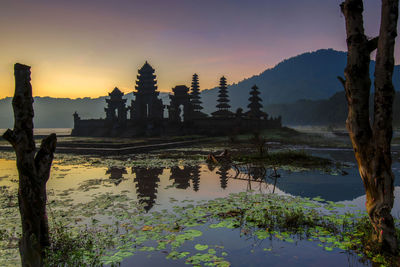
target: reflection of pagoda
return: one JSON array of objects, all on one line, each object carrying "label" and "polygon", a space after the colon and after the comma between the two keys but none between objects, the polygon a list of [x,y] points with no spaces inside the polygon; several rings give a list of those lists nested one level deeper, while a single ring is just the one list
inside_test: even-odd
[{"label": "reflection of pagoda", "polygon": [[155,202],[157,196],[156,196],[158,184],[160,180],[158,176],[163,173],[163,168],[152,168],[136,167],[132,167],[132,174],[136,175],[134,182],[136,182],[136,186],[137,196],[139,203],[144,205],[144,210],[148,211],[152,208]]},{"label": "reflection of pagoda", "polygon": [[191,177],[193,184],[193,189],[196,193],[199,189],[200,177],[200,166],[194,166],[190,168],[192,168]]},{"label": "reflection of pagoda", "polygon": [[222,189],[225,189],[227,187],[228,177],[228,171],[232,168],[230,167],[232,166],[224,164],[226,165],[222,165],[216,173],[220,175],[220,184]]},{"label": "reflection of pagoda", "polygon": [[170,180],[174,180],[173,184],[176,188],[183,189],[187,189],[190,185],[191,174],[191,170],[190,167],[185,166],[182,170],[180,167],[172,167],[171,169],[171,173]]},{"label": "reflection of pagoda", "polygon": [[125,167],[119,168],[121,167],[110,167],[106,172],[106,174],[110,174],[109,180],[110,178],[116,186],[120,184],[123,179],[123,174],[127,174],[126,168]]}]

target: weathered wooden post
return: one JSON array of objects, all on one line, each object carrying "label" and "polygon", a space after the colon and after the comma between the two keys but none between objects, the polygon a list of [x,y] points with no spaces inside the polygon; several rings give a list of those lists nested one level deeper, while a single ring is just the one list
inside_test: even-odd
[{"label": "weathered wooden post", "polygon": [[46,184],[49,178],[50,171],[57,140],[55,134],[51,134],[42,141],[40,149],[37,154],[33,134],[33,119],[34,115],[33,106],[32,88],[30,82],[30,67],[17,63],[14,65],[15,85],[15,92],[12,103],[14,112],[14,130],[9,129],[3,134],[3,138],[7,140],[14,148],[16,155],[17,167],[19,174],[19,188],[18,193],[19,207],[22,225],[22,237],[19,244],[22,266],[43,266],[45,248],[49,245],[49,240],[48,219],[46,213]]}]

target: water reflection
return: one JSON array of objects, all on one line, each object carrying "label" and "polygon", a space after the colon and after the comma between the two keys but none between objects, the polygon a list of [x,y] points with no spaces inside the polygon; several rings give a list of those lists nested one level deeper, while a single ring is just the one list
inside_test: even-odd
[{"label": "water reflection", "polygon": [[157,196],[157,192],[158,184],[160,181],[159,177],[163,172],[163,168],[152,168],[136,167],[132,167],[132,174],[136,175],[134,182],[136,182],[136,190],[138,199],[140,204],[144,205],[144,210],[148,211],[154,206]]},{"label": "water reflection", "polygon": [[[344,169],[348,174],[344,176],[339,171],[333,175],[322,170],[294,172],[280,168],[276,172],[282,176],[275,179],[273,169],[258,168],[250,165],[238,170],[236,165],[225,165],[221,166],[203,164],[183,167],[163,168],[154,168],[132,167],[132,171],[119,167],[90,166],[70,165],[55,163],[52,169],[51,177],[48,183],[48,190],[54,190],[56,196],[67,190],[74,189],[74,201],[85,201],[91,197],[94,192],[107,192],[127,194],[144,204],[147,210],[154,208],[154,203],[158,203],[157,209],[169,208],[176,204],[169,201],[172,196],[179,201],[189,199],[196,201],[225,197],[231,193],[236,193],[248,190],[255,190],[261,193],[272,193],[313,198],[319,196],[329,201],[349,203],[356,200],[363,208],[362,197],[366,194],[356,166]],[[13,188],[17,187],[17,182],[18,175],[15,168],[15,160],[0,159],[0,172],[3,178],[0,179],[0,186],[9,186]],[[393,169],[395,176],[396,197],[399,198],[400,174],[400,163],[394,160]],[[400,213],[399,204],[396,198],[394,212],[395,216]],[[111,183],[98,184],[99,177]],[[330,151],[317,151],[330,157]],[[332,151],[332,157],[338,157],[338,151]],[[341,152],[347,155],[353,152]],[[112,183],[113,187],[106,186]]]},{"label": "water reflection", "polygon": [[[151,210],[157,201],[158,189],[161,183],[163,192],[167,189],[167,195],[172,194],[174,198],[179,197],[190,196],[195,192],[200,192],[199,197],[203,197],[214,192],[218,189],[210,187],[210,180],[214,180],[218,184],[215,184],[221,192],[226,191],[228,193],[237,191],[239,186],[241,187],[240,191],[250,190],[262,193],[275,193],[312,198],[318,196],[330,201],[340,201],[351,200],[364,195],[364,191],[360,178],[359,180],[357,169],[348,169],[349,174],[345,176],[328,174],[321,171],[291,172],[274,168],[267,168],[262,165],[253,165],[249,164],[237,165],[224,164],[219,166],[213,165],[202,166],[210,170],[202,169],[201,165],[187,166],[176,166],[165,169],[161,167],[155,168],[132,167],[132,174],[136,189],[137,198],[144,206],[146,211]],[[110,179],[117,185],[122,181],[127,173],[125,168],[112,167],[108,169],[106,173],[110,175]],[[200,180],[206,179],[204,188],[200,191]],[[165,200],[159,200],[161,204]],[[170,181],[166,185],[165,181]]]},{"label": "water reflection", "polygon": [[123,175],[126,174],[127,174],[126,168],[124,167],[114,167],[114,166],[107,169],[106,174],[110,174],[109,180],[110,179],[117,187],[119,185],[124,178]]},{"label": "water reflection", "polygon": [[201,167],[198,165],[196,166],[190,167],[192,168],[191,175],[193,185],[193,189],[195,192],[199,191],[200,185],[200,172]]},{"label": "water reflection", "polygon": [[245,164],[239,165],[233,164],[232,167],[235,171],[235,175],[229,178],[238,180],[242,180],[247,181],[247,190],[257,190],[251,185],[255,182],[257,182],[259,193],[265,193],[262,189],[268,189],[271,185],[267,179],[269,178],[272,179],[273,186],[272,191],[270,189],[267,193],[275,193],[275,191],[277,180],[280,176],[278,172],[276,167],[271,168],[271,172],[272,173],[268,174],[268,169],[263,165],[259,165]]},{"label": "water reflection", "polygon": [[179,189],[186,189],[191,186],[190,185],[191,175],[191,168],[186,166],[182,168],[180,167],[172,167],[170,171],[171,171],[171,174],[169,180],[172,180],[175,187]]},{"label": "water reflection", "polygon": [[225,165],[220,166],[218,171],[216,172],[219,176],[220,181],[220,185],[222,189],[226,189],[228,184],[228,172],[231,168],[231,166],[229,165],[223,164]]}]

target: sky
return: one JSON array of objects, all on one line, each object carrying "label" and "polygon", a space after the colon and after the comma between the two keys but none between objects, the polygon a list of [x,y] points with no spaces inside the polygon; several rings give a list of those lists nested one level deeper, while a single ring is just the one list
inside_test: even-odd
[{"label": "sky", "polygon": [[[192,74],[198,73],[201,89],[209,89],[217,86],[222,75],[226,75],[229,85],[260,73],[287,58],[303,53],[325,48],[346,51],[344,18],[339,9],[340,0],[162,0],[1,0],[0,7],[0,98],[12,96],[14,91],[13,65],[17,62],[32,66],[32,76],[33,95],[38,96],[67,97],[71,98],[96,97],[107,95],[115,86],[125,93],[133,92],[138,69],[147,60],[156,70],[159,91],[168,92],[175,86],[183,84],[190,86]],[[366,34],[372,37],[378,35],[380,15],[380,0],[365,0],[365,22]],[[400,64],[400,46],[396,43],[396,63]]]}]

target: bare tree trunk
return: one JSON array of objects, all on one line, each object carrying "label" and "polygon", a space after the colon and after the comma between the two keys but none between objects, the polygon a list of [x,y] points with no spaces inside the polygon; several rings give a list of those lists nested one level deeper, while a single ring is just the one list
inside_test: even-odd
[{"label": "bare tree trunk", "polygon": [[14,65],[15,83],[15,94],[12,102],[14,113],[14,130],[9,129],[4,133],[3,138],[10,142],[15,151],[17,160],[17,167],[19,174],[19,185],[18,196],[22,225],[22,237],[19,243],[22,266],[43,266],[44,249],[49,245],[49,240],[48,221],[46,213],[46,182],[48,181],[54,152],[56,147],[56,134],[51,134],[42,141],[40,149],[35,157],[36,150],[33,135],[33,115],[34,117],[33,105],[32,88],[30,82],[30,67],[18,63]]},{"label": "bare tree trunk", "polygon": [[[375,237],[378,241],[383,251],[393,254],[397,253],[398,245],[393,218],[391,214],[394,198],[394,176],[391,169],[392,162],[391,157],[392,119],[392,109],[394,94],[394,88],[392,82],[392,77],[394,65],[394,46],[397,33],[398,5],[399,0],[382,0],[381,26],[379,36],[370,40],[364,35],[363,16],[363,0],[347,0],[340,5],[346,21],[347,44],[348,48],[347,65],[345,71],[345,79],[339,77],[345,89],[348,106],[348,116],[346,124],[353,146],[360,173],[366,192],[366,207],[372,225],[375,230]],[[377,48],[375,75],[374,119],[372,127],[369,118],[369,99],[371,83],[369,75],[370,55]]]}]

